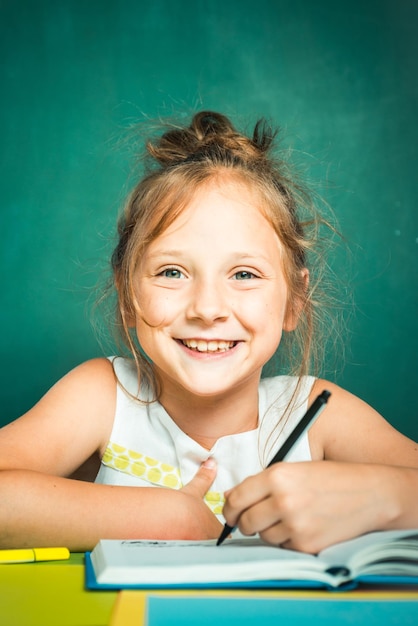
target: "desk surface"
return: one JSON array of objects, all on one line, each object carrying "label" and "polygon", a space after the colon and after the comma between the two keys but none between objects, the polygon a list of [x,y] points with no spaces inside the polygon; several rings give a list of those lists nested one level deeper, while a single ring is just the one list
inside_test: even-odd
[{"label": "desk surface", "polygon": [[158,592],[124,591],[119,593],[111,591],[85,591],[83,554],[72,554],[69,561],[12,565],[0,565],[0,624],[8,626],[146,626],[146,614],[150,621],[149,626],[164,626],[206,624],[252,626],[256,623],[269,626],[285,620],[292,626],[317,620],[323,626],[334,625],[337,621],[342,626],[354,623],[358,626],[384,626],[398,624],[415,626],[418,622],[418,590],[371,589],[340,593],[314,590],[310,591],[234,592]]},{"label": "desk surface", "polygon": [[0,565],[0,623],[5,626],[108,626],[115,601],[117,596],[117,592],[87,592],[84,588],[84,554],[72,554],[70,560],[51,563],[12,564]]}]

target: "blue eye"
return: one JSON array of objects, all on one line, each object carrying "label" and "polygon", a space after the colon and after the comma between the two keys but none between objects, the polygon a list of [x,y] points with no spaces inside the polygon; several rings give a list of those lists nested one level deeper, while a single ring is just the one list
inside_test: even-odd
[{"label": "blue eye", "polygon": [[237,280],[247,280],[255,278],[255,275],[252,273],[248,271],[243,270],[238,272],[237,271],[234,275],[234,278]]},{"label": "blue eye", "polygon": [[176,279],[182,278],[183,276],[182,272],[180,270],[173,268],[170,268],[163,270],[160,275],[164,277]]}]

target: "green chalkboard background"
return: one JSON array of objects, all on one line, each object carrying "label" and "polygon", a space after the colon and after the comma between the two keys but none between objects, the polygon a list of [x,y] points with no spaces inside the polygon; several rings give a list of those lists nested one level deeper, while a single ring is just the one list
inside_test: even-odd
[{"label": "green chalkboard background", "polygon": [[414,0],[118,0],[0,0],[0,133],[1,155],[0,183],[1,291],[1,421],[5,424],[29,408],[54,381],[79,362],[102,353],[90,321],[93,288],[107,263],[116,216],[126,190],[130,154],[117,140],[125,126],[144,115],[150,117],[210,107],[247,120],[263,115],[273,118],[286,130],[290,143],[300,155],[306,154],[310,177],[319,180],[326,200],[332,204],[353,254],[336,253],[332,266],[354,294],[356,306],[350,320],[344,367],[335,374],[336,380],[369,402],[407,434],[418,439],[417,385],[418,239],[417,181],[418,147],[418,3]]}]

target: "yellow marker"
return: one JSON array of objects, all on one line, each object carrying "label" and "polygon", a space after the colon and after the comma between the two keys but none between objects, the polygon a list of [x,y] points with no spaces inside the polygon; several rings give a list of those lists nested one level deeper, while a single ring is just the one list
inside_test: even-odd
[{"label": "yellow marker", "polygon": [[70,553],[68,549],[63,547],[56,547],[52,548],[38,548],[20,549],[0,550],[0,564],[15,563],[25,563],[41,561],[45,561],[64,560],[69,559]]}]

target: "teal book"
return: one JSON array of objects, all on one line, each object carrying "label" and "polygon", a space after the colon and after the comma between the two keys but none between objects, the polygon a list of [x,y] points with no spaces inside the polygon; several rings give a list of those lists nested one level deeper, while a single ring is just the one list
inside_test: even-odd
[{"label": "teal book", "polygon": [[[321,626],[416,626],[418,614],[418,601],[409,599],[397,600],[371,600],[367,599],[354,601],[349,599],[349,594],[338,594],[338,601],[335,594],[330,594],[330,599],[262,599],[250,597],[244,598],[209,598],[178,597],[168,598],[152,596],[147,599],[145,621],[135,623],[150,626],[207,626],[253,626],[258,623],[264,626],[306,626],[315,622]],[[122,626],[128,626],[125,620]]]},{"label": "teal book", "polygon": [[216,540],[204,541],[102,540],[86,556],[86,586],[90,589],[222,589],[256,588],[260,589],[292,587],[297,588],[319,588],[346,589],[355,587],[358,583],[418,585],[418,529],[411,530],[374,532],[328,547],[315,555],[269,546],[257,538],[230,538],[220,546],[216,546]]}]

